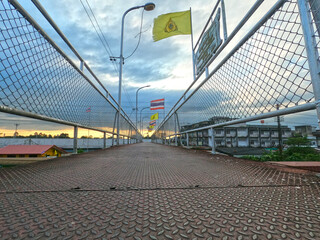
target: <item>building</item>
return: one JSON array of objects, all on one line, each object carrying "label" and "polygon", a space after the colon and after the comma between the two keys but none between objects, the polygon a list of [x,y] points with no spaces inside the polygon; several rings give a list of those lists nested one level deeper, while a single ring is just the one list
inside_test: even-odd
[{"label": "building", "polygon": [[[227,147],[258,147],[265,148],[274,147],[279,145],[279,135],[278,126],[266,125],[237,125],[239,126],[219,128],[215,129],[215,138],[216,146]],[[290,128],[286,126],[281,126],[282,144],[284,144],[288,138],[292,136],[292,133]]]},{"label": "building", "polygon": [[313,132],[313,136],[317,137],[316,138],[316,144],[317,146],[315,147],[320,148],[320,130],[316,129],[318,130],[316,130]]},{"label": "building", "polygon": [[312,134],[316,129],[317,128],[310,125],[302,125],[300,126],[295,126],[295,132],[301,134],[303,136],[313,136],[313,134]]},{"label": "building", "polygon": [[193,124],[181,126],[181,132],[182,132],[193,129],[207,126],[217,124],[226,122],[230,121],[235,120],[235,118],[223,117],[213,117],[209,119],[210,120],[195,123]]},{"label": "building", "polygon": [[311,146],[316,148],[316,147],[320,146],[319,137],[319,133],[316,128],[316,127],[309,125],[303,125],[299,126],[295,126],[295,133],[297,133],[301,135],[302,136],[307,137],[308,140],[310,140]]},{"label": "building", "polygon": [[9,145],[2,148],[0,148],[0,158],[37,158],[56,157],[60,157],[62,153],[63,154],[67,153],[67,152],[60,148],[54,145]]},{"label": "building", "polygon": [[[214,129],[215,145],[217,147],[255,147],[266,148],[275,147],[279,145],[279,139],[278,126],[268,125],[243,125],[239,124],[234,126],[217,128]],[[188,134],[189,146],[211,146],[211,133],[207,130],[201,130],[203,131],[192,132]],[[290,128],[286,126],[281,126],[282,144],[284,144],[288,138],[292,136],[292,132]],[[182,144],[186,146],[186,136],[182,136]]]}]

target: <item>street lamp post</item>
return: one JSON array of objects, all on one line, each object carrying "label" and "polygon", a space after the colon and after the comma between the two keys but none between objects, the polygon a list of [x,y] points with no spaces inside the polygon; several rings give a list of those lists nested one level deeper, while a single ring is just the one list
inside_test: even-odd
[{"label": "street lamp post", "polygon": [[149,117],[143,117],[142,120],[142,135],[143,137],[144,128],[143,124],[145,119],[149,119]]},{"label": "street lamp post", "polygon": [[142,121],[141,123],[142,119],[142,111],[146,109],[149,109],[151,107],[145,107],[141,109],[140,114],[140,132],[142,132]]},{"label": "street lamp post", "polygon": [[150,87],[150,85],[146,85],[146,86],[141,87],[137,89],[136,94],[136,110],[135,108],[136,112],[136,126],[138,130],[138,94],[139,90],[143,89],[144,88]]},{"label": "street lamp post", "polygon": [[118,109],[117,128],[117,145],[119,145],[120,125],[121,105],[121,98],[122,78],[122,66],[124,62],[123,51],[123,45],[124,25],[124,20],[127,13],[133,10],[141,8],[144,8],[144,10],[149,11],[153,10],[155,8],[155,4],[153,3],[146,3],[145,5],[137,6],[133,7],[129,9],[124,13],[122,18],[121,35],[120,49],[120,53],[119,74],[119,82],[118,101]]}]

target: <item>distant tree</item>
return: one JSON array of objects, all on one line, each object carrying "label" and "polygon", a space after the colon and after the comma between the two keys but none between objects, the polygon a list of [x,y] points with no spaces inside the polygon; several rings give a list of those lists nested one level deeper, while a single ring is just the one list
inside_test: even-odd
[{"label": "distant tree", "polygon": [[48,135],[44,133],[39,133],[39,135],[36,131],[34,134],[31,134],[27,137],[30,138],[52,138],[52,135]]},{"label": "distant tree", "polygon": [[55,135],[54,138],[70,138],[68,133],[62,133],[59,135]]},{"label": "distant tree", "polygon": [[288,147],[287,149],[283,151],[283,155],[281,159],[279,152],[271,152],[267,153],[260,157],[256,158],[252,156],[245,156],[244,158],[257,161],[312,161],[320,161],[320,155],[314,148],[310,147],[312,145],[311,144],[310,140],[300,134],[296,134],[294,137],[289,138],[287,142]]},{"label": "distant tree", "polygon": [[294,147],[309,146],[311,145],[311,141],[305,136],[301,136],[300,134],[296,134],[294,137],[288,138],[287,143],[287,145]]}]

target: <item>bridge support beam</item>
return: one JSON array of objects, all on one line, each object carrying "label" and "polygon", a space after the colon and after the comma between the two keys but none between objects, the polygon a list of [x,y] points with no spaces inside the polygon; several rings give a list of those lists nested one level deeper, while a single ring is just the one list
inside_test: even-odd
[{"label": "bridge support beam", "polygon": [[73,153],[75,154],[77,153],[78,145],[78,126],[74,126],[74,133],[73,148]]}]

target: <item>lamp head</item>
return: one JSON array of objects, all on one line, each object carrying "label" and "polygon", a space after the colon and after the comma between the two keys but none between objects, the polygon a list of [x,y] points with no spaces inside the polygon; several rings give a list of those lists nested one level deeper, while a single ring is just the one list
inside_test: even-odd
[{"label": "lamp head", "polygon": [[154,10],[155,6],[155,4],[151,2],[147,3],[144,5],[144,10],[149,11],[150,11]]}]

